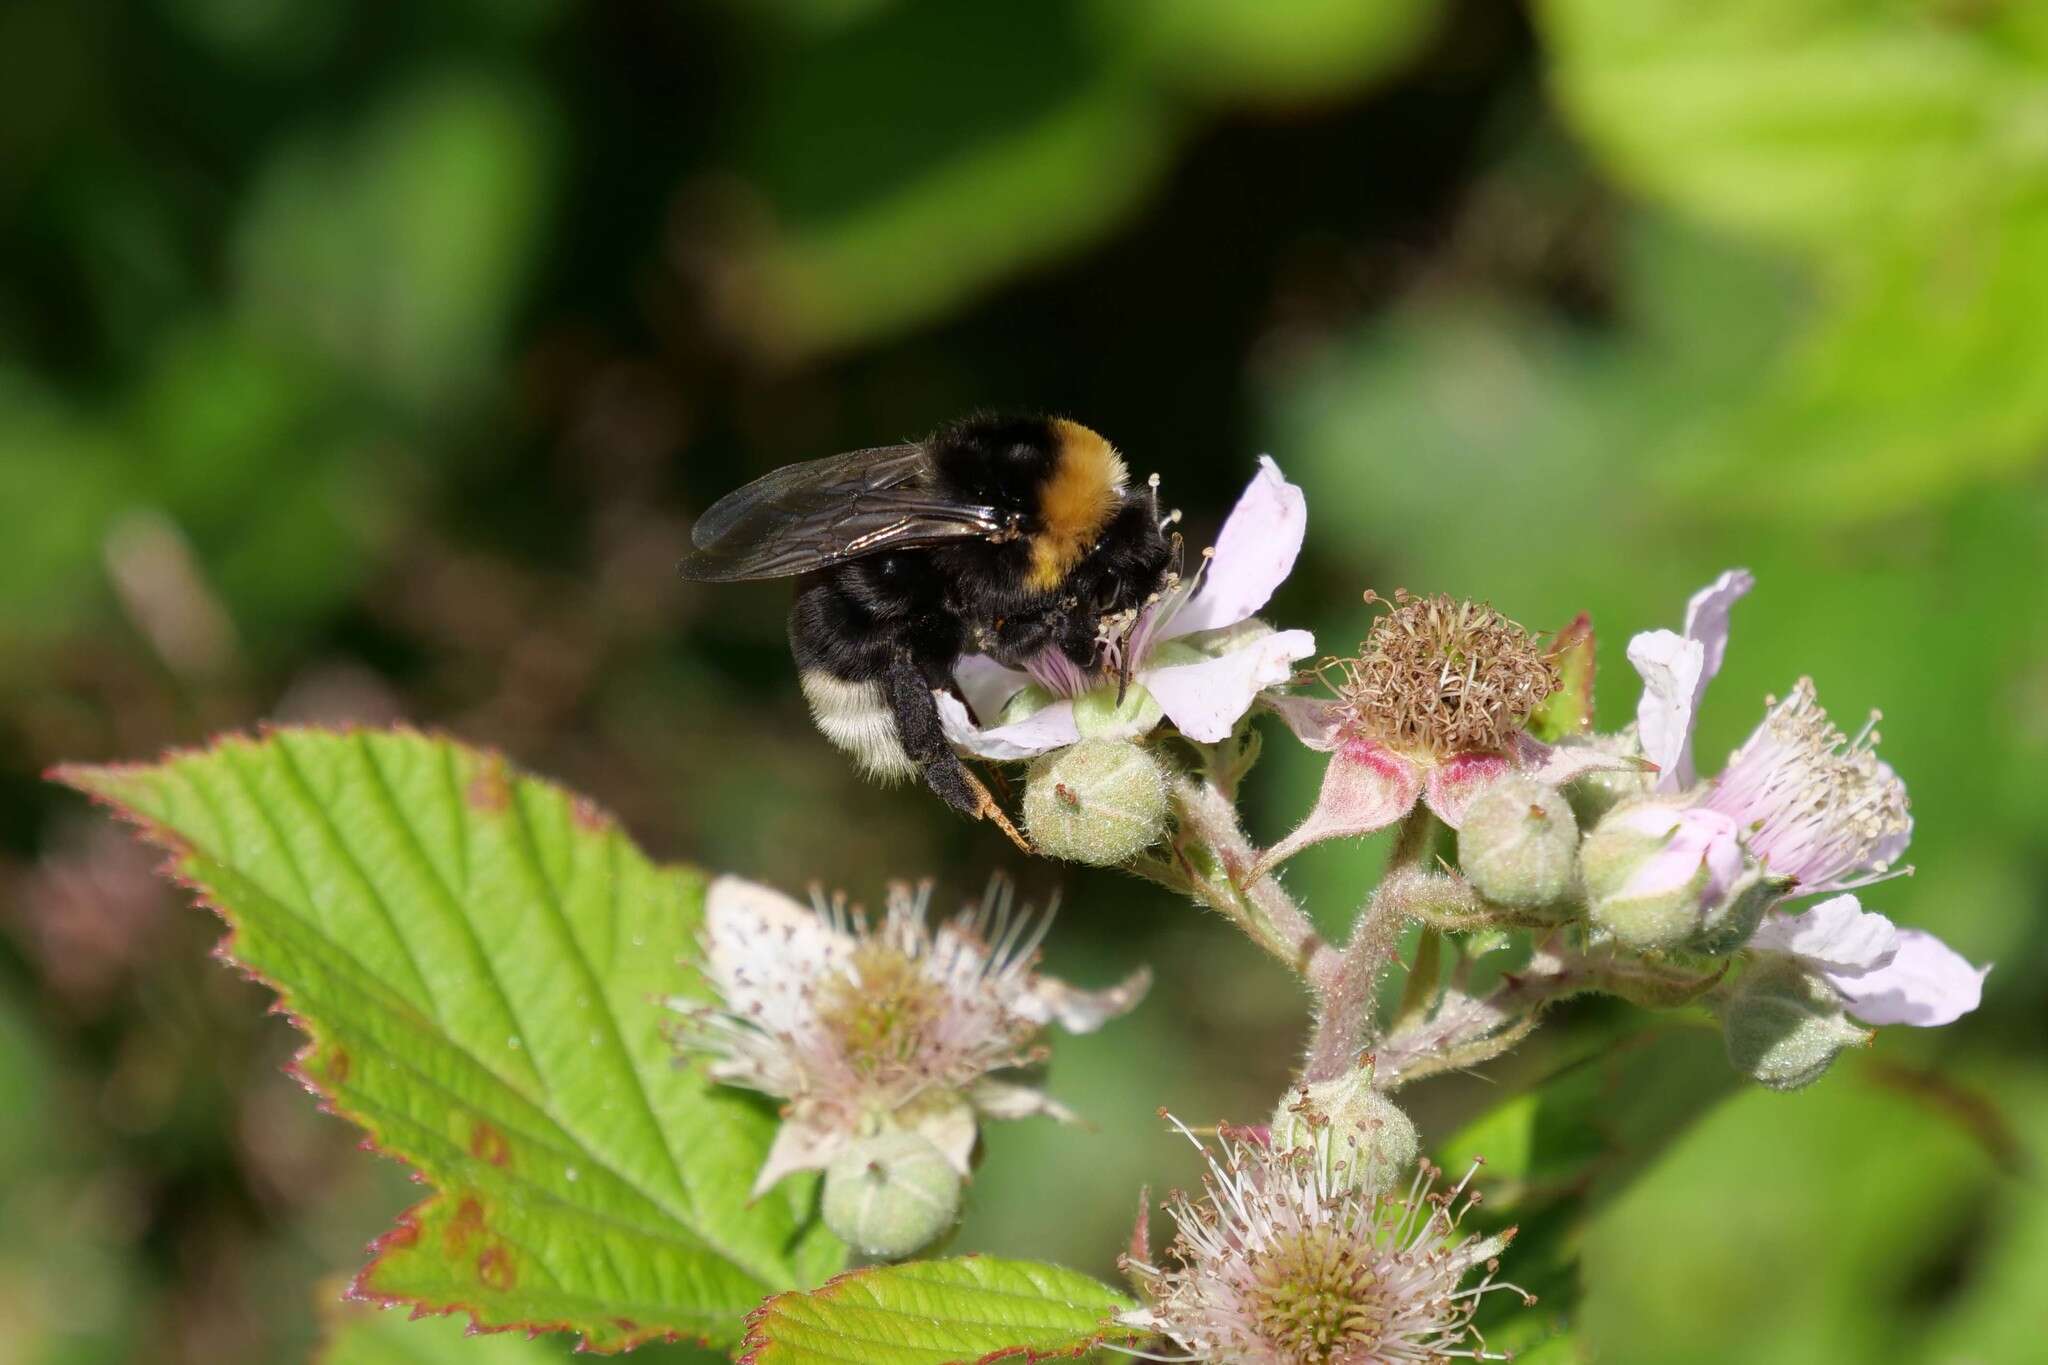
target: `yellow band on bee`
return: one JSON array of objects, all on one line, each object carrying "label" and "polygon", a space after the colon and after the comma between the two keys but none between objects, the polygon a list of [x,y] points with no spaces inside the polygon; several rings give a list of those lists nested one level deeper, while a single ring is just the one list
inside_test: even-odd
[{"label": "yellow band on bee", "polygon": [[1115,511],[1127,478],[1126,466],[1112,445],[1098,433],[1069,419],[1055,418],[1051,423],[1057,442],[1053,470],[1040,489],[1040,528],[1032,539],[1029,585],[1037,591],[1051,591],[1081,562]]}]

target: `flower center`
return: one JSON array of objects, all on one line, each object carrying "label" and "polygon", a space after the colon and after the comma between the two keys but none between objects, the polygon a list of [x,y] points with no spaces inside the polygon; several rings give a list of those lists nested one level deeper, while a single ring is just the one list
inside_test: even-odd
[{"label": "flower center", "polygon": [[1326,1225],[1288,1232],[1255,1255],[1249,1303],[1260,1332],[1285,1359],[1310,1365],[1366,1358],[1385,1334],[1390,1309],[1373,1266],[1374,1249],[1368,1240],[1343,1236],[1338,1226]]},{"label": "flower center", "polygon": [[1534,635],[1489,606],[1446,596],[1418,597],[1397,590],[1391,611],[1374,623],[1357,658],[1339,661],[1341,676],[1334,686],[1349,725],[1402,749],[1444,757],[1464,751],[1504,751],[1535,709],[1560,686],[1559,673]]},{"label": "flower center", "polygon": [[915,961],[888,943],[870,939],[855,948],[847,971],[823,981],[816,1016],[839,1042],[850,1066],[871,1076],[882,1069],[912,1063],[944,1008],[944,989],[930,980]]},{"label": "flower center", "polygon": [[1708,806],[1729,815],[1750,830],[1750,848],[1776,874],[1793,877],[1806,889],[1860,886],[1889,874],[1891,861],[1903,848],[1912,827],[1904,785],[1876,755],[1875,714],[1853,739],[1836,726],[1818,704],[1811,680],[1802,679],[1783,702],[1774,703],[1764,722],[1735,755],[1705,801]]}]

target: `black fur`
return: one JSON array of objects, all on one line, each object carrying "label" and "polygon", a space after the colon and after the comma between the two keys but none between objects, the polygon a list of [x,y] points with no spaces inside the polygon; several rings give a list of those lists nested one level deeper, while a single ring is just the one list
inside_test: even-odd
[{"label": "black fur", "polygon": [[999,541],[973,540],[862,557],[800,578],[789,625],[796,664],[851,682],[881,681],[907,756],[918,765],[931,789],[958,809],[973,813],[977,799],[964,769],[943,738],[932,691],[954,689],[952,670],[963,653],[982,652],[1015,667],[1051,646],[1085,669],[1096,662],[1098,622],[1103,615],[1138,606],[1161,586],[1172,555],[1149,490],[1128,497],[1082,562],[1051,592],[1034,591],[1027,583],[1039,490],[1060,456],[1055,429],[1043,418],[978,417],[951,424],[931,438],[932,456],[946,490],[971,504],[996,507],[1011,517],[1017,536]]}]

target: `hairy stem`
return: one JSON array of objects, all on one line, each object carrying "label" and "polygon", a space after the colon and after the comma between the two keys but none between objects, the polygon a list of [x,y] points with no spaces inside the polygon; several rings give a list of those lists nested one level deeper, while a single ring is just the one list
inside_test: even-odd
[{"label": "hairy stem", "polygon": [[1166,854],[1138,860],[1131,870],[1194,898],[1239,926],[1253,941],[1298,974],[1313,980],[1318,972],[1327,972],[1338,955],[1319,935],[1305,913],[1278,883],[1269,879],[1246,891],[1240,883],[1258,853],[1244,832],[1230,797],[1214,783],[1191,778],[1180,781],[1173,792],[1179,827]]},{"label": "hairy stem", "polygon": [[[1400,823],[1385,874],[1358,915],[1349,943],[1311,982],[1319,997],[1317,1016],[1302,1077],[1304,1084],[1334,1079],[1356,1068],[1377,1039],[1376,1000],[1379,978],[1396,957],[1401,929],[1414,914],[1417,900],[1440,898],[1431,883],[1442,879],[1426,869],[1436,832],[1435,816],[1418,804]],[[1273,885],[1269,877],[1258,885]]]}]

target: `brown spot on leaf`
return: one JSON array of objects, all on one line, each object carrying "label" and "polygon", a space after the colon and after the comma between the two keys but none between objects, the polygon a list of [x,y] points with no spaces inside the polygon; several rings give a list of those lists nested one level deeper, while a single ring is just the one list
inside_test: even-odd
[{"label": "brown spot on leaf", "polygon": [[613,1320],[615,1325],[622,1331],[629,1334],[637,1333],[640,1329],[639,1325],[635,1320],[625,1317],[617,1317]]},{"label": "brown spot on leaf", "polygon": [[449,1256],[461,1256],[480,1237],[484,1229],[484,1215],[480,1204],[475,1198],[464,1198],[444,1230],[444,1243]]},{"label": "brown spot on leaf", "polygon": [[478,1277],[485,1287],[497,1292],[507,1292],[515,1286],[517,1281],[517,1269],[510,1252],[504,1245],[498,1244],[487,1248],[479,1254],[476,1264]]},{"label": "brown spot on leaf", "polygon": [[352,1059],[347,1050],[339,1045],[332,1045],[320,1055],[319,1064],[323,1079],[337,1087],[348,1082],[352,1067]]},{"label": "brown spot on leaf", "polygon": [[479,1121],[473,1129],[469,1145],[471,1155],[496,1167],[505,1167],[509,1161],[510,1155],[509,1144],[503,1134],[490,1123]]},{"label": "brown spot on leaf", "polygon": [[511,799],[511,783],[504,764],[500,761],[493,761],[480,768],[467,786],[466,799],[471,807],[480,811],[495,813],[504,811],[509,807]]}]

